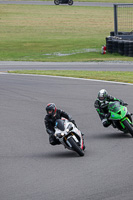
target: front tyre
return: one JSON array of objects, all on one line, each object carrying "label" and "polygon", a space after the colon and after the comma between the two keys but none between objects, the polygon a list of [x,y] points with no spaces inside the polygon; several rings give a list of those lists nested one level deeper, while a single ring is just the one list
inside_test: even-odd
[{"label": "front tyre", "polygon": [[128,121],[129,120],[124,120],[123,123],[126,128],[132,136],[133,138],[133,128]]},{"label": "front tyre", "polygon": [[77,144],[71,136],[68,140],[69,142],[72,146],[73,150],[79,154],[80,156],[84,156],[84,152]]}]

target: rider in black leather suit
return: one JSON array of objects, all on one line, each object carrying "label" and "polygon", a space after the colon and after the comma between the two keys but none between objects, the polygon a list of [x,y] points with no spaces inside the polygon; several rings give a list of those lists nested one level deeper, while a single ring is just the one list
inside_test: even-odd
[{"label": "rider in black leather suit", "polygon": [[46,106],[46,110],[47,114],[44,119],[45,127],[46,125],[46,130],[49,135],[49,141],[51,145],[55,145],[60,144],[59,140],[56,139],[54,135],[55,131],[54,129],[55,123],[55,122],[57,119],[61,119],[61,117],[63,117],[67,119],[71,122],[77,127],[74,120],[73,121],[72,117],[65,112],[59,109],[57,109],[55,104],[54,103],[50,103]]}]

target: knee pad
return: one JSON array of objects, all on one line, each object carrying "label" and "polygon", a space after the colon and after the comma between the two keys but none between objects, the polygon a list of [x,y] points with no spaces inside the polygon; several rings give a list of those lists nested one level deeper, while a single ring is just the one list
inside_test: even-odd
[{"label": "knee pad", "polygon": [[108,127],[111,123],[106,119],[104,119],[103,118],[102,123],[104,127]]},{"label": "knee pad", "polygon": [[60,144],[60,141],[55,138],[55,136],[51,135],[49,138],[49,142],[51,145],[55,145]]},{"label": "knee pad", "polygon": [[52,139],[50,137],[49,142],[51,145],[56,145],[56,142]]},{"label": "knee pad", "polygon": [[49,142],[51,145],[55,145],[56,143],[55,144],[55,139],[53,135],[50,135],[49,138]]}]

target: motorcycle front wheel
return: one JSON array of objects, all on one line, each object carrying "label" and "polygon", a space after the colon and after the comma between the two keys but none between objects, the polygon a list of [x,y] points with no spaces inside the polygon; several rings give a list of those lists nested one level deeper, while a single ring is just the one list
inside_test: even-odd
[{"label": "motorcycle front wheel", "polygon": [[57,5],[61,4],[60,3],[60,0],[54,0],[54,4]]},{"label": "motorcycle front wheel", "polygon": [[133,138],[133,128],[129,122],[127,121],[129,120],[125,120],[124,122],[123,120],[123,123],[126,128],[132,136]]},{"label": "motorcycle front wheel", "polygon": [[77,144],[71,136],[68,140],[69,142],[72,146],[73,150],[79,154],[80,156],[84,156],[84,152]]}]

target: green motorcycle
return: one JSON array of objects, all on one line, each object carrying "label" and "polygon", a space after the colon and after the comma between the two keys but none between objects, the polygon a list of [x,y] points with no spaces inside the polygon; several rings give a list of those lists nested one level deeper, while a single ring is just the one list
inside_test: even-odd
[{"label": "green motorcycle", "polygon": [[109,113],[109,117],[108,119],[112,122],[112,126],[115,128],[118,128],[119,130],[124,132],[125,133],[130,133],[133,137],[133,125],[131,115],[133,115],[129,113],[127,109],[126,105],[129,105],[127,104],[121,105],[119,101],[114,101],[116,102],[109,102],[108,107]]}]

